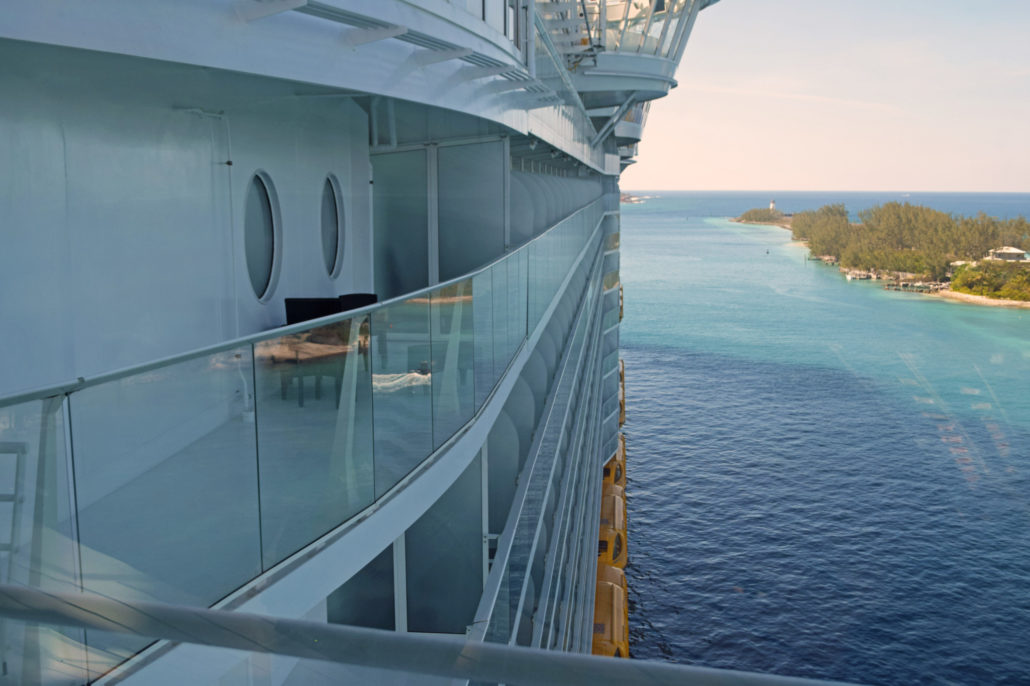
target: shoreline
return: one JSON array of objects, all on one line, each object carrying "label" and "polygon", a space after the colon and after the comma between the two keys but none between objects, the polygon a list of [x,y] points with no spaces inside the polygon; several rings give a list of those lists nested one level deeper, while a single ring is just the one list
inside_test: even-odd
[{"label": "shoreline", "polygon": [[790,218],[785,218],[784,222],[771,222],[753,221],[743,220],[738,217],[729,218],[729,221],[742,224],[753,225],[775,226],[787,230],[791,230]]},{"label": "shoreline", "polygon": [[1002,307],[1017,309],[1030,309],[1030,301],[1009,300],[965,293],[951,290],[952,289],[943,289],[933,293],[926,293],[926,295],[937,297],[958,302],[985,306]]},{"label": "shoreline", "polygon": [[[1030,309],[1030,301],[1010,300],[966,293],[952,290],[949,287],[930,292],[918,292],[920,294],[960,303],[992,307],[998,307],[1014,309]],[[733,216],[729,221],[742,224],[773,226],[788,230],[791,230],[789,219],[784,223],[774,222],[746,221]],[[794,240],[792,236],[791,243],[808,248],[807,241]],[[818,260],[822,259],[811,255],[809,259]]]}]

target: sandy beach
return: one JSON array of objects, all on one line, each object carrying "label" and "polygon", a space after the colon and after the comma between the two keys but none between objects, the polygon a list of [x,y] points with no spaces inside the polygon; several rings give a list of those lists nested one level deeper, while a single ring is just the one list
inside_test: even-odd
[{"label": "sandy beach", "polygon": [[753,225],[763,225],[774,226],[791,231],[791,217],[786,217],[782,220],[777,222],[751,221],[743,220],[738,217],[736,218],[729,218],[730,221],[737,223]]},{"label": "sandy beach", "polygon": [[945,289],[929,295],[973,304],[1000,307],[1005,307],[1021,309],[1030,309],[1030,302],[999,299],[953,291],[949,289]]}]

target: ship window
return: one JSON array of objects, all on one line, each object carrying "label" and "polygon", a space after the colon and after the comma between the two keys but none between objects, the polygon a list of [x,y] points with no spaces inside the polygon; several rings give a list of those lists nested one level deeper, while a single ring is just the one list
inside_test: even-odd
[{"label": "ship window", "polygon": [[612,560],[617,561],[620,557],[622,550],[622,538],[620,534],[616,533],[614,539],[614,543],[612,555]]},{"label": "ship window", "polygon": [[272,192],[270,190],[270,179],[263,174],[259,173],[253,176],[246,192],[244,220],[244,244],[248,273],[253,290],[259,299],[264,298],[271,289],[276,253],[276,226]]},{"label": "ship window", "polygon": [[328,274],[332,277],[337,276],[342,260],[342,231],[344,223],[343,218],[341,197],[338,183],[335,177],[331,175],[325,179],[322,193],[321,216],[321,231],[323,254]]},{"label": "ship window", "polygon": [[608,540],[600,540],[598,549],[599,553],[598,552],[599,556],[607,552],[608,548]]}]

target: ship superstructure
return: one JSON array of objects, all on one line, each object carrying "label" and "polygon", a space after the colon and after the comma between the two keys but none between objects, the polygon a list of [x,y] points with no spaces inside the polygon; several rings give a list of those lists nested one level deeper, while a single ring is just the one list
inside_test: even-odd
[{"label": "ship superstructure", "polygon": [[[619,172],[632,161],[650,102],[667,94],[695,18],[712,1],[354,0],[10,0],[0,18],[0,216],[4,229],[0,290],[0,581],[45,591],[230,611],[569,652],[590,652],[603,465],[619,448]],[[251,654],[123,634],[5,620],[0,625],[1,683],[310,683],[293,656]],[[398,673],[372,671],[362,676],[383,684]]]}]

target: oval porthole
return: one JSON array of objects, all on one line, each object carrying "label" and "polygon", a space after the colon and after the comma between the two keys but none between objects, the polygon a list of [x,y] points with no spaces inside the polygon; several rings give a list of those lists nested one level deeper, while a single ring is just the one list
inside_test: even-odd
[{"label": "oval porthole", "polygon": [[270,290],[275,262],[276,244],[276,230],[272,195],[269,186],[270,180],[262,174],[255,174],[252,178],[246,193],[244,220],[244,236],[245,252],[248,274],[254,292],[259,299],[264,297]]},{"label": "oval porthole", "polygon": [[343,217],[341,197],[336,179],[331,175],[325,179],[322,193],[321,214],[321,233],[324,261],[329,277],[335,276],[338,272],[342,256]]}]

